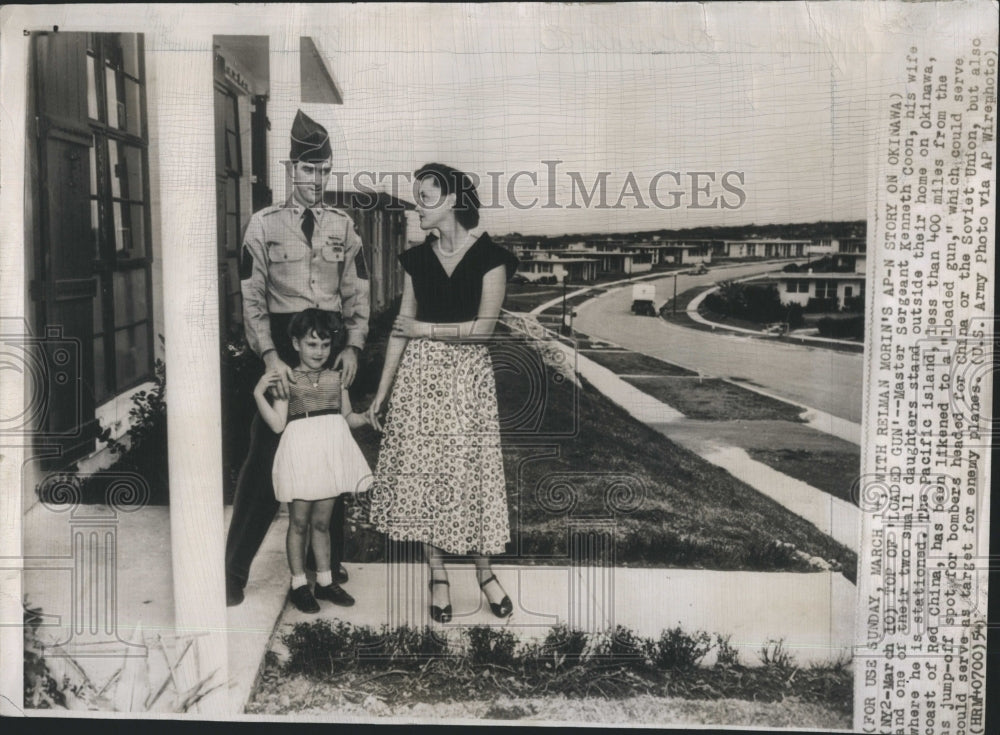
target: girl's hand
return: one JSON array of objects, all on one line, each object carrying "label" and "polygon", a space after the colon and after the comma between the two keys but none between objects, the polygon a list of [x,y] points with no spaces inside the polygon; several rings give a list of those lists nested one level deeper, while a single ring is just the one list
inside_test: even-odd
[{"label": "girl's hand", "polygon": [[385,393],[380,391],[376,395],[365,414],[370,425],[381,434],[383,430],[378,414],[381,410],[386,397]]},{"label": "girl's hand", "polygon": [[267,370],[257,383],[254,391],[256,395],[264,395],[270,388],[275,395],[279,395],[280,388],[283,384],[283,377],[281,369]]},{"label": "girl's hand", "polygon": [[412,317],[403,315],[399,315],[394,322],[392,330],[392,336],[400,337],[413,338],[426,337],[424,323],[418,321]]}]

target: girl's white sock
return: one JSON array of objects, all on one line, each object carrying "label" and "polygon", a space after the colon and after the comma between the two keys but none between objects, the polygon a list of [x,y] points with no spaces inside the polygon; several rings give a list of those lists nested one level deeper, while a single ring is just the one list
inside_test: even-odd
[{"label": "girl's white sock", "polygon": [[332,585],[333,581],[332,576],[332,570],[328,570],[326,571],[318,571],[316,577],[316,581],[318,585],[323,586],[328,586]]},{"label": "girl's white sock", "polygon": [[291,585],[292,589],[296,589],[309,583],[305,574],[300,575],[291,575]]}]

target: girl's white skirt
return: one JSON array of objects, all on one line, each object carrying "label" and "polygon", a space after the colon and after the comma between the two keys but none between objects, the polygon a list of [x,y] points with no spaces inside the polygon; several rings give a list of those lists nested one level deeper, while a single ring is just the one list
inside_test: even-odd
[{"label": "girl's white skirt", "polygon": [[372,473],[343,416],[339,414],[326,414],[290,421],[283,431],[275,457],[272,474],[276,498],[280,503],[295,500],[321,500],[347,493],[352,494],[367,491],[372,481]]}]

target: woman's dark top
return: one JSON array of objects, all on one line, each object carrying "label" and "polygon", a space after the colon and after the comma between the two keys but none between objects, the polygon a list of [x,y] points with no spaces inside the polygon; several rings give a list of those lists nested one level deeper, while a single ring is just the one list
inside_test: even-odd
[{"label": "woman's dark top", "polygon": [[398,256],[404,269],[411,277],[417,302],[416,320],[437,323],[463,322],[474,320],[477,316],[481,299],[483,276],[496,267],[502,265],[506,267],[506,278],[510,278],[516,270],[518,259],[508,250],[492,242],[488,234],[483,233],[467,250],[449,277],[432,247],[437,237],[431,235],[421,244],[405,251]]}]

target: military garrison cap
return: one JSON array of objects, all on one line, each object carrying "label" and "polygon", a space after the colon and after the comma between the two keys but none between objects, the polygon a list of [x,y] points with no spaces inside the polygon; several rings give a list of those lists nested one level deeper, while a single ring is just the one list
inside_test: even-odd
[{"label": "military garrison cap", "polygon": [[332,149],[326,129],[298,110],[291,129],[291,144],[290,159],[294,162],[300,161],[317,162],[323,161],[332,157]]}]

